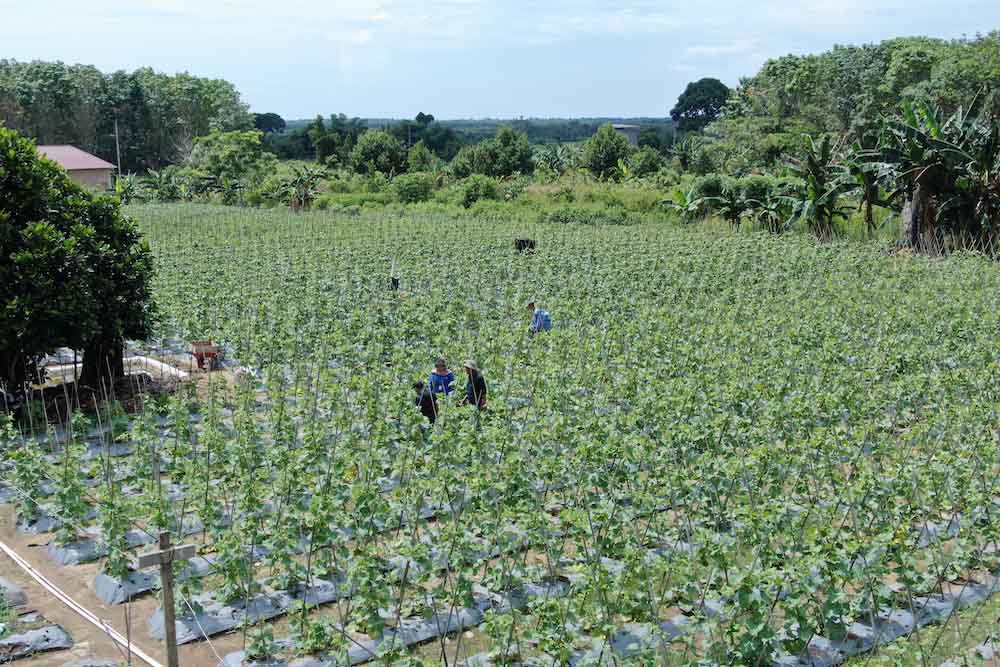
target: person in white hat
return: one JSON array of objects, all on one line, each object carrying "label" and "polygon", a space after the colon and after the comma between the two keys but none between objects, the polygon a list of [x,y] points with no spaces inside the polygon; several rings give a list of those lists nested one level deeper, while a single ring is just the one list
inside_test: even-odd
[{"label": "person in white hat", "polygon": [[458,405],[462,406],[471,404],[476,406],[480,409],[485,409],[487,400],[487,385],[475,361],[471,360],[465,360],[464,365],[467,376],[467,381],[465,391],[465,395]]}]

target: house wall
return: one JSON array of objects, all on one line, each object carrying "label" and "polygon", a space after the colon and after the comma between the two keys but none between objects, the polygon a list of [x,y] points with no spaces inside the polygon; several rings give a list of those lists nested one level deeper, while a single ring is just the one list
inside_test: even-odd
[{"label": "house wall", "polygon": [[614,128],[617,132],[625,136],[628,140],[630,144],[634,146],[638,144],[639,132],[639,128]]},{"label": "house wall", "polygon": [[68,174],[73,181],[84,187],[89,189],[106,190],[112,188],[112,170],[108,169],[96,169],[94,170],[74,170],[68,171]]}]

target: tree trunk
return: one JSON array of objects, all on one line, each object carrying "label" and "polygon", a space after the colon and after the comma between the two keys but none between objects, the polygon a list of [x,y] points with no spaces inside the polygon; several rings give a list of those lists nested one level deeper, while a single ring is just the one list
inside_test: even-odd
[{"label": "tree trunk", "polygon": [[918,184],[904,206],[902,214],[903,228],[903,241],[907,246],[917,250],[921,249],[923,244],[923,235],[926,230],[926,219],[929,213],[929,198],[926,190]]},{"label": "tree trunk", "polygon": [[11,393],[23,388],[27,381],[28,377],[28,368],[23,355],[16,352],[9,351],[5,352],[0,352],[0,387]]},{"label": "tree trunk", "polygon": [[864,220],[869,238],[875,238],[875,228],[873,210],[873,205],[870,198],[865,200]]},{"label": "tree trunk", "polygon": [[125,375],[123,358],[124,350],[124,342],[119,340],[98,339],[88,342],[84,349],[80,382],[81,386],[87,387],[96,392],[101,399],[107,397],[115,381]]}]

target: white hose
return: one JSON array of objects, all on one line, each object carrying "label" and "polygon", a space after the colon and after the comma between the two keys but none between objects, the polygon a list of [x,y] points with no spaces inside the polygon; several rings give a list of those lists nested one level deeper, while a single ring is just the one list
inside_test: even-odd
[{"label": "white hose", "polygon": [[71,609],[95,626],[106,633],[110,638],[133,655],[137,656],[151,667],[164,667],[152,658],[91,612],[82,606],[61,590],[34,568],[5,543],[0,540],[0,549],[38,583]]},{"label": "white hose", "polygon": [[[167,377],[183,381],[189,377],[189,373],[154,359],[142,356],[124,358],[124,366],[127,374],[132,374],[144,372],[155,378],[160,379]],[[47,366],[45,369],[48,377],[54,381],[60,380],[64,382],[75,381],[82,369],[82,363]]]}]

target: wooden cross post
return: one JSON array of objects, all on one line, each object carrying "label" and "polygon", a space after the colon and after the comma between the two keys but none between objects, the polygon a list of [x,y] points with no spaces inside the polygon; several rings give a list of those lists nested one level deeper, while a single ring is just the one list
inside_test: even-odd
[{"label": "wooden cross post", "polygon": [[142,569],[158,565],[160,569],[165,629],[165,638],[167,649],[168,667],[179,667],[176,638],[175,617],[173,590],[173,574],[172,565],[174,561],[184,561],[194,557],[196,549],[194,545],[183,545],[172,547],[169,531],[161,531],[159,535],[159,551],[140,555],[138,559],[138,568]]}]

